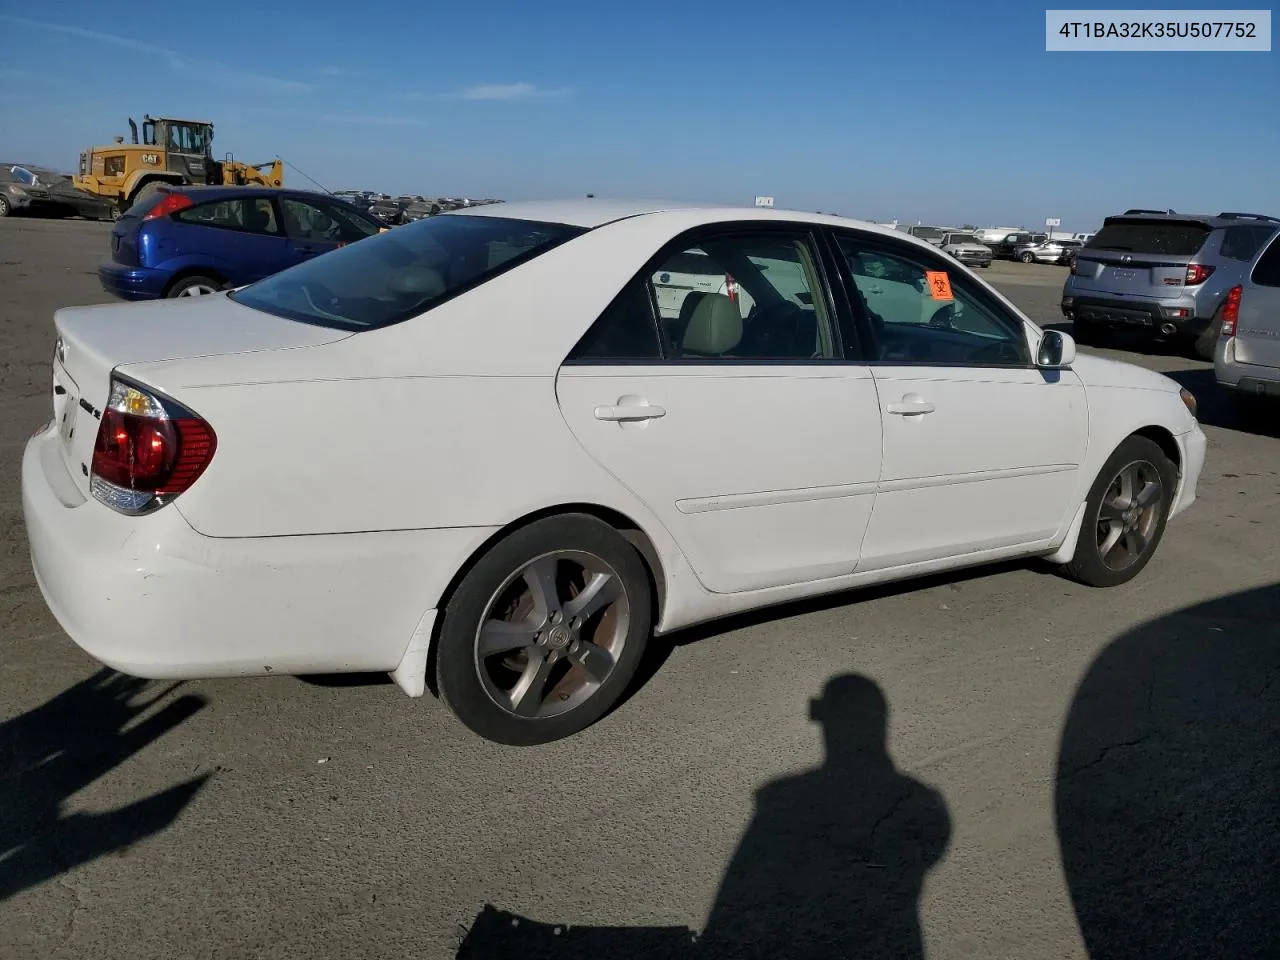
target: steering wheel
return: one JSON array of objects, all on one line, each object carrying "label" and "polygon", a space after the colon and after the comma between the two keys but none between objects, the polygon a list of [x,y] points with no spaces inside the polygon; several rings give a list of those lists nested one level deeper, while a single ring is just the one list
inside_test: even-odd
[{"label": "steering wheel", "polygon": [[928,322],[928,326],[933,329],[954,330],[957,312],[955,302],[953,301],[942,306],[932,314]]}]

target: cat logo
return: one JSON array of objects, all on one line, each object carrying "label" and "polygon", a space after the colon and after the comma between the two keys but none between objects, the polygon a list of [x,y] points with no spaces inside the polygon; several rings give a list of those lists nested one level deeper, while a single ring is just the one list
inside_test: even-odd
[{"label": "cat logo", "polygon": [[142,162],[146,164],[159,165],[159,158],[157,154],[151,153],[144,153],[142,156]]}]

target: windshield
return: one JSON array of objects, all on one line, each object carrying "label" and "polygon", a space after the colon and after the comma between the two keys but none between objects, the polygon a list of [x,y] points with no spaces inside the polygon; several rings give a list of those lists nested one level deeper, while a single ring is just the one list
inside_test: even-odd
[{"label": "windshield", "polygon": [[937,239],[943,236],[943,232],[937,228],[929,227],[914,227],[911,232],[917,237],[923,239]]},{"label": "windshield", "polygon": [[36,176],[29,171],[22,167],[14,166],[10,171],[17,181],[27,186],[32,186],[36,184],[37,180]]},{"label": "windshield", "polygon": [[505,218],[446,215],[429,218],[343,247],[271,276],[229,296],[247,307],[298,321],[353,330],[365,330],[391,325],[417,315],[580,234],[585,228]]}]

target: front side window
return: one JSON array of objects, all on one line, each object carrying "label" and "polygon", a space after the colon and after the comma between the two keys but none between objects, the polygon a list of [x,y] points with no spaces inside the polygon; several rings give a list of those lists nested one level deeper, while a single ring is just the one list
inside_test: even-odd
[{"label": "front side window", "polygon": [[260,234],[277,235],[281,233],[271,198],[265,197],[246,197],[201,204],[183,209],[172,215],[175,220],[184,223]]},{"label": "front side window", "polygon": [[259,281],[229,296],[248,307],[302,322],[357,331],[377,328],[407,320],[507,270],[515,267],[585,232],[582,227],[497,217],[446,215],[429,218],[337,249]]},{"label": "front side window", "polygon": [[872,355],[877,362],[928,365],[1027,366],[1031,362],[1023,325],[1016,317],[1010,316],[959,272],[950,270],[946,260],[937,262],[917,252],[842,234],[836,242],[849,267],[856,293],[855,310],[861,310],[876,340]]},{"label": "front side window", "polygon": [[289,236],[309,241],[345,244],[362,240],[379,232],[379,228],[354,214],[333,204],[288,197],[283,197],[280,202]]},{"label": "front side window", "polygon": [[185,124],[170,124],[168,149],[178,153],[204,155],[208,147],[207,128]]}]

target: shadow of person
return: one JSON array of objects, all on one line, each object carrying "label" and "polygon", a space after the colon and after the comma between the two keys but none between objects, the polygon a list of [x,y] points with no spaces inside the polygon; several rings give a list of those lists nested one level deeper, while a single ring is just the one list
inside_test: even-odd
[{"label": "shadow of person", "polygon": [[810,704],[810,717],[823,726],[827,759],[820,769],[770,783],[758,792],[755,814],[725,873],[704,933],[697,937],[685,928],[636,928],[557,925],[533,921],[486,905],[466,933],[456,957],[492,960],[586,960],[590,958],[672,960],[869,958],[907,960],[924,956],[917,907],[925,875],[947,849],[951,830],[947,809],[938,793],[897,771],[887,753],[887,703],[879,686],[862,675],[839,675],[828,681],[821,697]]},{"label": "shadow of person", "polygon": [[753,818],[725,874],[700,944],[707,957],[915,958],[924,956],[918,906],[925,875],[947,849],[952,826],[940,794],[896,770],[886,748],[888,705],[879,686],[866,677],[849,674],[833,677],[810,707],[810,717],[822,725],[826,748],[826,762],[816,770],[770,783],[759,791]]},{"label": "shadow of person", "polygon": [[0,901],[167,828],[208,779],[202,775],[124,807],[100,813],[68,813],[64,807],[69,798],[204,708],[204,698],[185,695],[148,714],[150,709],[173,689],[164,690],[147,699],[138,699],[148,682],[103,669],[33,710],[0,723]]},{"label": "shadow of person", "polygon": [[1280,682],[1280,584],[1191,606],[1142,625],[1113,641],[1093,662],[1075,694],[1061,737],[1055,795],[1055,815],[1063,868],[1083,938],[1091,956],[1099,959],[1280,958]]}]

